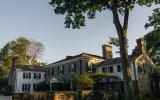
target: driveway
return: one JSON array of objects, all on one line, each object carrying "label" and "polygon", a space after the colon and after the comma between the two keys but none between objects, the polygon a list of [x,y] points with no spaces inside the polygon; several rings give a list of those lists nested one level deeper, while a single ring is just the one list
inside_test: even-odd
[{"label": "driveway", "polygon": [[12,100],[12,96],[0,96],[0,100]]}]

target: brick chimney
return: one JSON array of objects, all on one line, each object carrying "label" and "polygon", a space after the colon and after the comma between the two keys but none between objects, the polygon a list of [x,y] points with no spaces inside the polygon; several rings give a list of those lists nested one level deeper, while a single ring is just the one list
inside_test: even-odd
[{"label": "brick chimney", "polygon": [[144,38],[140,38],[136,40],[139,51],[140,54],[142,54],[146,53],[146,40]]},{"label": "brick chimney", "polygon": [[102,45],[102,50],[103,58],[106,59],[112,59],[112,46],[110,45]]}]

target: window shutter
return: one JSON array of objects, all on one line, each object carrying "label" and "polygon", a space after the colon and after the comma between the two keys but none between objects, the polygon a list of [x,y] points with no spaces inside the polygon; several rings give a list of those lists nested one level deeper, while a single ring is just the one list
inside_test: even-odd
[{"label": "window shutter", "polygon": [[29,80],[31,77],[31,73],[29,73]]},{"label": "window shutter", "polygon": [[64,74],[64,64],[62,67],[62,74]]},{"label": "window shutter", "polygon": [[41,79],[41,73],[39,73],[39,79]]},{"label": "window shutter", "polygon": [[36,73],[34,73],[34,80],[36,77]]},{"label": "window shutter", "polygon": [[23,79],[25,79],[25,73],[23,73]]},{"label": "window shutter", "polygon": [[68,72],[71,73],[71,64],[69,64],[68,67]]},{"label": "window shutter", "polygon": [[85,65],[86,71],[87,73],[89,69],[88,68],[88,62],[85,62]]},{"label": "window shutter", "polygon": [[76,73],[76,63],[74,63],[74,73]]},{"label": "window shutter", "polygon": [[24,84],[22,84],[22,91],[24,91]]},{"label": "window shutter", "polygon": [[57,71],[58,69],[57,73],[59,76],[59,71],[60,71],[58,66]]},{"label": "window shutter", "polygon": [[96,67],[95,64],[92,64],[92,70],[95,74],[96,71]]}]

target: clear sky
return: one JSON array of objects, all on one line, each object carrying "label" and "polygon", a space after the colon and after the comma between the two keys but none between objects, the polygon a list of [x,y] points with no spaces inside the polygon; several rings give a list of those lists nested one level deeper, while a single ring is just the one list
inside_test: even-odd
[{"label": "clear sky", "polygon": [[[80,29],[72,30],[74,29],[65,29],[64,26],[64,17],[66,16],[60,15],[55,15],[52,7],[47,3],[51,0],[0,0],[0,48],[2,48],[7,42],[12,40],[15,39],[20,36],[24,36],[30,39],[33,39],[38,41],[44,44],[45,48],[45,50],[42,57],[41,56],[41,60],[50,63],[59,60],[63,58],[67,55],[75,55],[84,52],[90,53],[98,55],[102,55],[101,46],[102,45],[107,43],[109,39],[108,37],[113,36],[111,37],[116,37],[117,35],[115,28],[112,22],[112,15],[109,11],[105,11],[97,14],[96,19],[92,20],[86,20],[86,27],[84,27]],[[152,29],[146,30],[144,29],[144,25],[147,21],[148,16],[152,14],[152,11],[153,7],[149,8],[136,6],[134,10],[132,12],[130,16],[129,23],[129,31],[128,35],[129,43],[129,53],[131,53],[132,49],[135,47],[136,43],[136,39],[144,35]],[[118,56],[115,53],[114,56]]]}]

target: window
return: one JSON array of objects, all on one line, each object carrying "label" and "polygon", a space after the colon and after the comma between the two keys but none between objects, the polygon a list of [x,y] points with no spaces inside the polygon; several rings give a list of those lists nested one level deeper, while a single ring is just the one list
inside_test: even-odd
[{"label": "window", "polygon": [[117,65],[117,72],[121,72],[121,66],[119,65]]},{"label": "window", "polygon": [[36,88],[37,84],[33,84],[33,91],[36,91]]},{"label": "window", "polygon": [[145,74],[145,66],[146,65],[142,64],[138,66],[138,72],[144,72]]},{"label": "window", "polygon": [[48,75],[51,76],[51,74],[49,73],[51,73],[49,68],[48,70]]},{"label": "window", "polygon": [[54,68],[51,68],[51,76],[54,76]]},{"label": "window", "polygon": [[113,73],[113,66],[110,66],[109,69],[110,69],[110,73]]},{"label": "window", "polygon": [[69,72],[74,73],[76,73],[76,65],[77,64],[73,63],[69,65]]},{"label": "window", "polygon": [[22,84],[22,91],[27,92],[31,91],[30,90],[30,84]]},{"label": "window", "polygon": [[103,73],[107,72],[107,68],[103,67],[102,70]]},{"label": "window", "polygon": [[34,73],[34,79],[41,79],[41,73]]},{"label": "window", "polygon": [[58,74],[64,74],[64,66],[60,66],[59,68],[58,66]]},{"label": "window", "polygon": [[86,72],[92,72],[92,63],[90,62],[86,62]]},{"label": "window", "polygon": [[31,77],[31,73],[29,72],[24,72],[23,75],[23,79],[30,79]]}]

